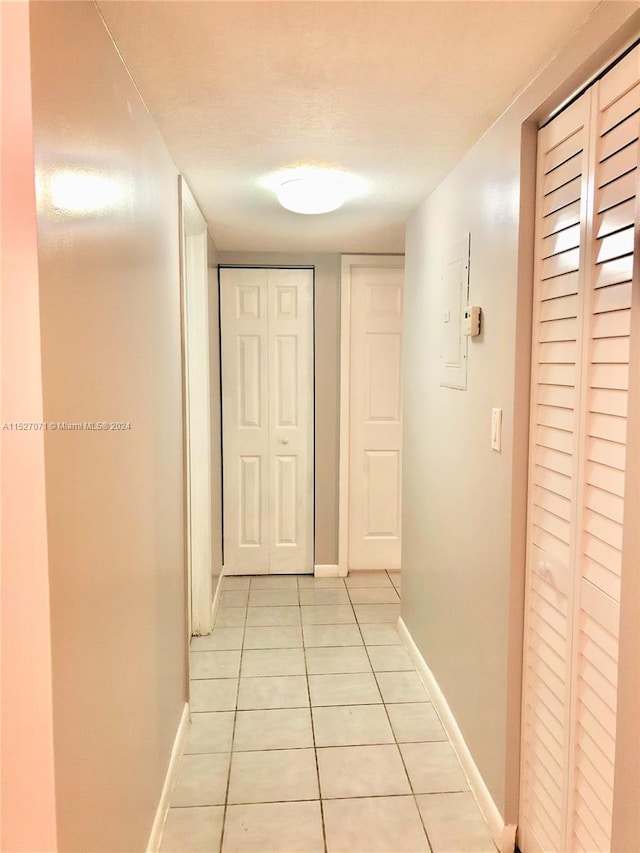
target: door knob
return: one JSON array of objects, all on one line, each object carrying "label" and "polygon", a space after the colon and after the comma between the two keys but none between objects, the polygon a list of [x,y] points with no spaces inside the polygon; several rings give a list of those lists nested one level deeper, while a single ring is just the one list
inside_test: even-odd
[{"label": "door knob", "polygon": [[289,439],[285,437],[286,438],[281,438],[280,441],[281,444],[286,445],[289,443]]}]

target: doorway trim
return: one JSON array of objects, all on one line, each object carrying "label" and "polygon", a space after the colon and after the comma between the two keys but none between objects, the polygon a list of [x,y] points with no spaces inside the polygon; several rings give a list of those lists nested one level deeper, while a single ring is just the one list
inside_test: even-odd
[{"label": "doorway trim", "polygon": [[207,225],[185,180],[180,175],[179,190],[183,354],[183,405],[185,492],[185,541],[187,572],[187,610],[188,636],[209,634],[212,628],[212,541],[211,514],[212,510],[208,300]]},{"label": "doorway trim", "polygon": [[338,576],[347,577],[349,569],[349,490],[350,448],[350,404],[351,382],[351,289],[352,269],[360,267],[370,267],[404,269],[404,254],[369,255],[365,254],[342,255],[341,262],[340,301],[340,393],[339,448],[339,500],[338,523]]}]

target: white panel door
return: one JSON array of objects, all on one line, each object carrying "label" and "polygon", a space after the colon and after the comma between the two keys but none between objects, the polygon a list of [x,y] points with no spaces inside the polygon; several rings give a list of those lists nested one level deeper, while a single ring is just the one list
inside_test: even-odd
[{"label": "white panel door", "polygon": [[223,269],[220,278],[221,308],[221,383],[223,404],[223,519],[225,573],[267,573],[269,569],[269,539],[268,520],[269,496],[268,357],[268,306],[266,273],[262,270]]},{"label": "white panel door", "polygon": [[269,333],[268,337],[269,359],[269,453],[270,475],[269,520],[269,563],[271,572],[286,573],[313,572],[313,373],[312,354],[313,274],[311,270],[268,270]]},{"label": "white panel door", "polygon": [[348,564],[350,569],[387,569],[400,568],[401,534],[401,376],[403,269],[369,265],[351,265],[350,282],[351,330],[350,353],[350,440],[349,503],[349,543]]},{"label": "white panel door", "polygon": [[221,310],[223,429],[223,487],[224,561],[226,574],[308,573],[313,571],[313,279],[312,270],[236,269],[220,270]]}]

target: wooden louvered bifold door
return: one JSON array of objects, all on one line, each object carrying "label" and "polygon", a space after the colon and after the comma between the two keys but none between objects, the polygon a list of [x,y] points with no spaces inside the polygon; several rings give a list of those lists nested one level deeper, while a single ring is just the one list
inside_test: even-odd
[{"label": "wooden louvered bifold door", "polygon": [[619,615],[623,533],[627,401],[629,382],[629,341],[634,248],[640,105],[640,50],[635,49],[597,83],[592,92],[591,153],[592,188],[589,209],[589,253],[585,259],[587,288],[584,321],[581,460],[573,638],[571,741],[569,784],[569,816],[567,851],[606,851],[610,849],[615,747]]},{"label": "wooden louvered bifold door", "polygon": [[640,49],[636,48],[573,104],[539,132],[536,261],[533,335],[527,586],[524,659],[521,794],[519,845],[523,853],[538,851],[599,853],[610,850],[615,744],[618,633],[622,555],[630,316],[635,234],[637,230],[636,194],[640,121]]},{"label": "wooden louvered bifold door", "polygon": [[523,851],[562,851],[566,833],[568,728],[570,713],[570,667],[573,555],[576,543],[580,385],[584,280],[581,262],[586,240],[587,179],[590,97],[584,96],[538,134],[537,264],[535,292],[529,499],[529,562],[526,623],[523,717],[523,767],[521,793],[520,844]]}]

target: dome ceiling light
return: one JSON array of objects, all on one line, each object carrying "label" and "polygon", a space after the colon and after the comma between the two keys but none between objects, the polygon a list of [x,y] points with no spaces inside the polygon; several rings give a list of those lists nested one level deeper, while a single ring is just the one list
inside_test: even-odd
[{"label": "dome ceiling light", "polygon": [[324,173],[320,171],[316,171],[294,177],[289,177],[280,184],[276,191],[278,200],[284,208],[295,213],[311,215],[331,212],[342,206],[346,200],[347,192],[343,183],[334,173]]},{"label": "dome ceiling light", "polygon": [[292,212],[309,215],[328,213],[338,209],[346,202],[368,194],[370,190],[367,181],[360,177],[349,173],[331,164],[298,162],[261,177],[257,182],[259,186],[276,196],[281,206]]}]

